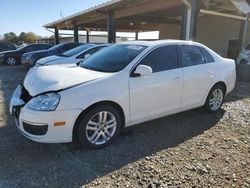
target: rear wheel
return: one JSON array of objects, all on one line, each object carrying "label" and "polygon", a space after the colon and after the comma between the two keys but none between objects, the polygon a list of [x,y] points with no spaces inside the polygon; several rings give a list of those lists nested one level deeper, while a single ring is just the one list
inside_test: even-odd
[{"label": "rear wheel", "polygon": [[87,112],[84,116],[80,122],[78,126],[78,135],[77,133],[79,143],[84,146],[90,148],[95,149],[104,147],[112,142],[115,137],[120,131],[121,125],[122,123],[120,115],[117,109],[112,106],[106,105],[102,105],[94,108]]},{"label": "rear wheel", "polygon": [[16,65],[17,63],[17,59],[14,57],[7,57],[5,61],[6,64],[10,66]]},{"label": "rear wheel", "polygon": [[225,93],[224,89],[221,85],[217,85],[213,87],[209,93],[206,100],[205,107],[207,111],[212,112],[212,113],[217,111],[221,108],[224,98]]}]

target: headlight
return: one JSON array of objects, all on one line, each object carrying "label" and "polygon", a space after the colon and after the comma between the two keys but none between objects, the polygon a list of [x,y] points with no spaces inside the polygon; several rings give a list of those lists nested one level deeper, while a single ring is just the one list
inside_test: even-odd
[{"label": "headlight", "polygon": [[0,54],[0,58],[1,57],[5,56],[5,54]]},{"label": "headlight", "polygon": [[36,110],[45,111],[54,111],[56,108],[60,100],[60,95],[56,93],[46,93],[48,94],[43,94],[33,98],[29,101],[27,105],[31,108]]}]

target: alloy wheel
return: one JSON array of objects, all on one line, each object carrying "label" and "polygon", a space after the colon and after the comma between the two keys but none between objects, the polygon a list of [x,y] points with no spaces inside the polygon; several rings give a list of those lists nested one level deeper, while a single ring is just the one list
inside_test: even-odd
[{"label": "alloy wheel", "polygon": [[223,91],[219,88],[218,88],[214,90],[209,101],[209,104],[212,111],[215,111],[219,109],[223,101]]},{"label": "alloy wheel", "polygon": [[86,128],[86,136],[89,142],[90,142],[95,145],[101,145],[107,143],[114,135],[116,131],[117,126],[117,122],[114,114],[110,112],[106,111],[102,111],[97,113],[88,121]]},{"label": "alloy wheel", "polygon": [[11,66],[16,65],[16,59],[13,57],[8,57],[6,61],[7,64]]}]

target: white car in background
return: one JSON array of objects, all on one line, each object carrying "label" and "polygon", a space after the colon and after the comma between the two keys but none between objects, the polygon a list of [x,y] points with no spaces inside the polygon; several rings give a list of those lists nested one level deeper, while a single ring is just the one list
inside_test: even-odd
[{"label": "white car in background", "polygon": [[116,44],[106,48],[91,56],[78,66],[74,65],[59,66],[59,65],[37,67],[33,71],[29,71],[22,86],[16,88],[10,103],[10,112],[16,118],[17,127],[24,136],[37,142],[54,143],[77,141],[82,145],[91,148],[101,148],[112,142],[115,137],[123,128],[168,115],[203,106],[210,112],[215,112],[220,109],[225,95],[232,91],[235,85],[236,77],[235,64],[234,60],[223,58],[202,44],[187,41],[171,40],[161,41],[133,41]]},{"label": "white car in background", "polygon": [[55,55],[43,58],[37,61],[36,66],[44,66],[60,64],[74,64],[78,63],[94,54],[95,53],[105,47],[110,46],[110,44],[85,44],[80,46],[79,46],[70,50],[59,55]]},{"label": "white car in background", "polygon": [[248,44],[241,52],[238,57],[236,61],[237,63],[238,64],[246,64],[250,65],[250,44]]}]

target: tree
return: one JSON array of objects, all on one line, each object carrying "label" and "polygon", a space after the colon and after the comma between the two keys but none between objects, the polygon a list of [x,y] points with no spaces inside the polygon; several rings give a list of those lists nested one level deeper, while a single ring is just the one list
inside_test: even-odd
[{"label": "tree", "polygon": [[26,33],[25,32],[21,32],[19,36],[18,37],[18,42],[21,44],[25,43],[26,39]]},{"label": "tree", "polygon": [[10,33],[5,33],[4,36],[4,40],[8,41],[15,44],[18,44],[18,38],[14,32],[8,32]]},{"label": "tree", "polygon": [[27,32],[29,33],[26,33],[25,38],[25,42],[28,43],[34,43],[38,38],[38,37],[35,33],[31,32]]}]

